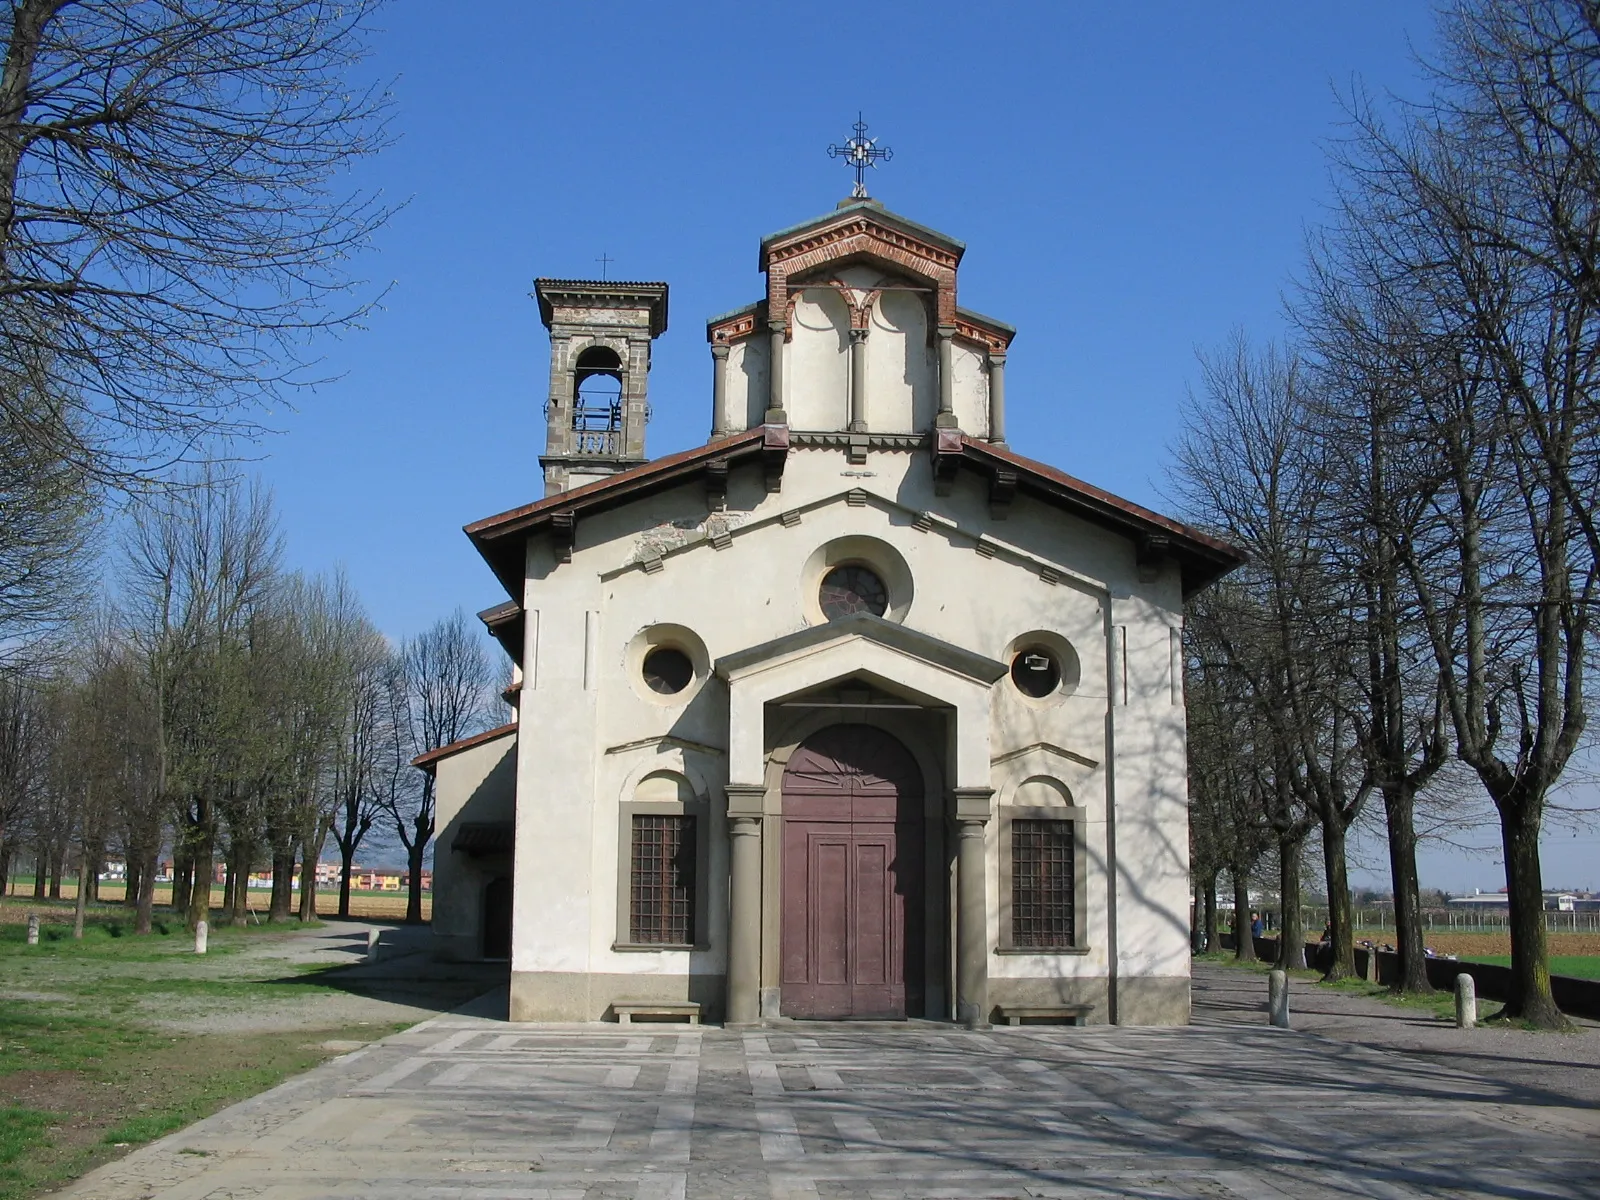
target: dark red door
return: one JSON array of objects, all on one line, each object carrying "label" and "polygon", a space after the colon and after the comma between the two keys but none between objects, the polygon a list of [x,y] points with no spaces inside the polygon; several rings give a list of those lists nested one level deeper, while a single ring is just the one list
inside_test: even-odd
[{"label": "dark red door", "polygon": [[782,1011],[789,1017],[903,1017],[922,1008],[923,831],[921,775],[906,748],[891,736],[869,725],[836,725],[813,734],[793,755],[783,778],[783,828]]}]

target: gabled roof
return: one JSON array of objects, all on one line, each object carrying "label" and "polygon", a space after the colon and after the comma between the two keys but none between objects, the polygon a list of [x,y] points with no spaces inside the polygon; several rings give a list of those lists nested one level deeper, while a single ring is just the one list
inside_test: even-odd
[{"label": "gabled roof", "polygon": [[528,536],[558,523],[570,529],[572,520],[586,511],[603,510],[683,484],[705,473],[710,464],[723,460],[732,463],[787,452],[787,427],[761,426],[643,464],[611,476],[469,524],[463,529],[511,596],[519,601],[523,592],[525,569],[524,547]]},{"label": "gabled roof", "polygon": [[[972,470],[989,480],[991,504],[1002,505],[1020,492],[1130,539],[1142,563],[1172,558],[1181,566],[1184,595],[1194,593],[1245,562],[1248,556],[1232,545],[1001,446],[951,430],[935,430],[932,452],[935,479],[947,483],[958,470]],[[788,428],[783,426],[759,426],[464,526],[465,531],[513,599],[520,600],[525,582],[527,537],[549,531],[570,547],[579,515],[604,511],[699,478],[708,478],[737,462],[762,461],[770,474],[780,474],[788,446]],[[498,608],[482,615],[496,614],[496,626],[507,619]]]},{"label": "gabled roof", "polygon": [[813,235],[835,224],[861,219],[942,249],[958,261],[965,252],[966,243],[886,209],[880,202],[869,198],[845,200],[834,210],[765,236],[761,239],[758,266],[759,271],[766,271],[772,248]]},{"label": "gabled roof", "polygon": [[1019,491],[1133,540],[1141,563],[1171,557],[1177,561],[1182,572],[1184,596],[1192,594],[1246,562],[1248,556],[1235,546],[1005,448],[952,430],[938,430],[934,448],[936,477],[948,478],[958,468],[974,469],[990,479],[992,501]]},{"label": "gabled roof", "polygon": [[511,723],[429,750],[411,759],[411,765],[431,773],[435,768],[438,761],[464,751],[516,732],[518,728],[517,723]]}]

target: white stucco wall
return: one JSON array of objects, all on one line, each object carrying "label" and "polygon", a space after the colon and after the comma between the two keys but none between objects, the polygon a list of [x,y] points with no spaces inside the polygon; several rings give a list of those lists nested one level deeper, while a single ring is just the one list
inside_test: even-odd
[{"label": "white stucco wall", "polygon": [[987,356],[985,351],[957,340],[952,347],[952,369],[953,383],[952,406],[960,428],[974,437],[987,437],[989,433],[989,397]]},{"label": "white stucco wall", "polygon": [[[831,539],[865,535],[891,545],[906,560],[915,588],[904,622],[923,633],[1000,660],[1021,635],[1041,629],[1065,637],[1077,653],[1081,674],[1073,694],[1044,703],[1026,700],[1004,678],[995,686],[985,739],[997,809],[1031,776],[1058,778],[1085,814],[1088,952],[1081,955],[994,955],[989,967],[992,979],[1157,974],[1183,977],[1187,971],[1187,878],[1182,711],[1171,686],[1170,637],[1180,610],[1176,571],[1141,582],[1129,540],[1021,497],[1004,520],[992,519],[983,482],[964,473],[949,497],[935,497],[924,452],[872,452],[863,468],[831,448],[791,451],[780,494],[768,494],[754,467],[733,472],[726,513],[708,514],[703,486],[695,484],[580,521],[572,562],[555,566],[537,539],[530,551],[518,811],[515,971],[643,975],[720,974],[725,968],[725,886],[710,889],[710,947],[703,951],[615,952],[619,806],[651,770],[678,771],[718,814],[728,773],[729,699],[724,683],[704,672],[688,691],[670,699],[647,695],[630,676],[629,643],[645,627],[683,625],[705,644],[705,663],[808,626],[806,559]],[[998,822],[990,821],[990,943],[999,938]],[[719,815],[712,826],[710,879],[727,879],[725,832]],[[1119,636],[1127,627],[1128,702],[1121,702]],[[731,531],[727,549],[713,549],[707,531]],[[1112,943],[1112,857],[1115,861],[1115,947]],[[1040,577],[1046,563],[1063,577],[1053,585]],[[919,511],[933,515],[925,532],[912,523]],[[851,488],[868,493],[864,504],[847,503]]]}]

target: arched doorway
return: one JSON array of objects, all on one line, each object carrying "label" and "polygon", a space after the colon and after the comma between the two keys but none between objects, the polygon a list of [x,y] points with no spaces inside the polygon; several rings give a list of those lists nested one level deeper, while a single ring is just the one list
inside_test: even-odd
[{"label": "arched doorway", "polygon": [[482,931],[483,941],[482,951],[484,959],[509,959],[511,955],[512,927],[512,883],[510,877],[500,876],[491,880],[484,888],[483,897]]},{"label": "arched doorway", "polygon": [[923,793],[921,775],[909,751],[894,737],[873,726],[844,724],[826,727],[807,739],[792,756],[783,775],[782,910],[782,1010],[785,1016],[824,1018],[900,1018],[922,1012],[924,983]]}]

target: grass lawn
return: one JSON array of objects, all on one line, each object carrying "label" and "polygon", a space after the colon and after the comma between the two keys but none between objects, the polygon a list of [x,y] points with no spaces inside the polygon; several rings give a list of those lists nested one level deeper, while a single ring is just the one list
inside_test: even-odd
[{"label": "grass lawn", "polygon": [[[1401,1008],[1427,1012],[1444,1021],[1454,1021],[1454,995],[1446,990],[1420,996],[1395,994],[1387,986],[1353,978],[1330,983],[1323,982],[1319,970],[1289,971],[1294,980],[1345,993],[1377,999]],[[1230,951],[1195,956],[1198,961],[1214,962],[1264,974],[1273,969],[1272,964],[1256,961],[1239,962]],[[1499,1011],[1501,1004],[1480,999],[1478,1009],[1480,1019],[1485,1019]]]},{"label": "grass lawn", "polygon": [[28,946],[21,923],[0,923],[0,1200],[20,1200],[72,1178],[129,1147],[171,1132],[334,1055],[324,1042],[373,1040],[401,1027],[381,1024],[271,1032],[203,1032],[184,1031],[184,1020],[336,993],[312,971],[247,951],[270,948],[287,936],[280,928],[214,929],[206,957],[193,955],[191,936],[180,920],[160,918],[150,937],[133,937],[130,915],[120,909],[93,913],[81,942],[71,938],[71,910],[47,912],[39,946]]},{"label": "grass lawn", "polygon": [[[1600,980],[1600,955],[1552,955],[1549,960],[1550,974],[1590,980]],[[1479,955],[1467,960],[1509,967],[1511,963],[1510,955]]]}]

